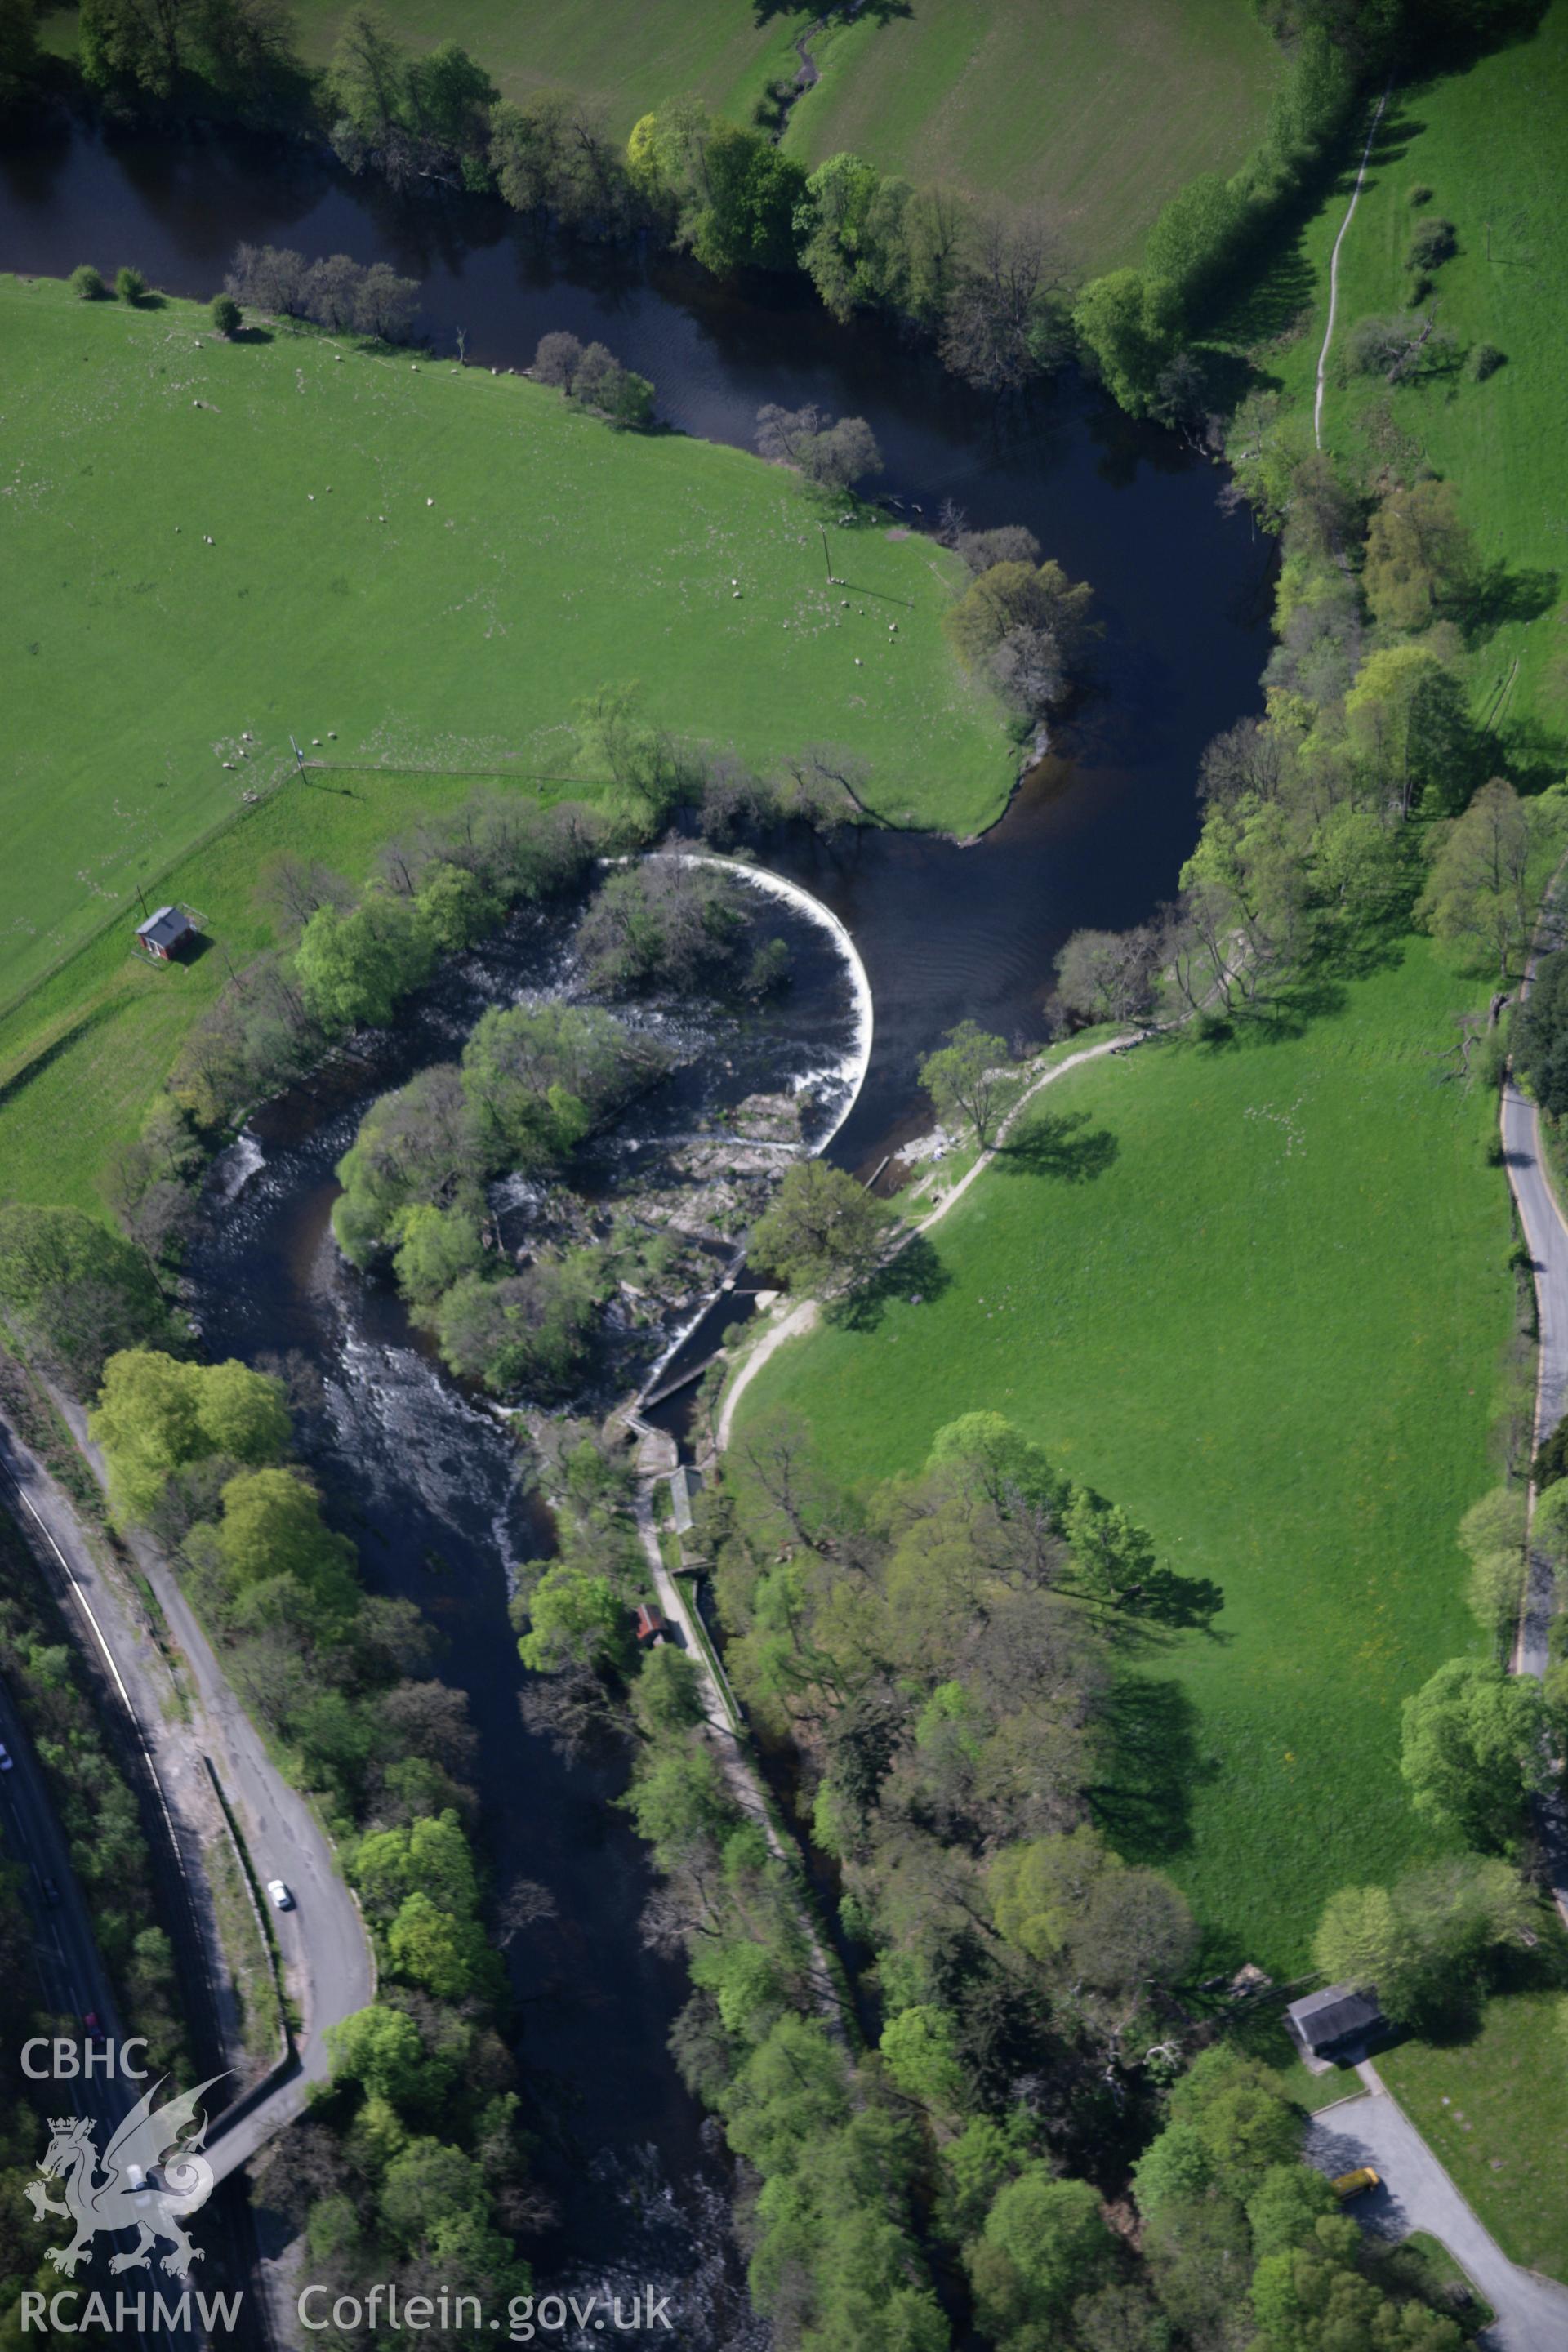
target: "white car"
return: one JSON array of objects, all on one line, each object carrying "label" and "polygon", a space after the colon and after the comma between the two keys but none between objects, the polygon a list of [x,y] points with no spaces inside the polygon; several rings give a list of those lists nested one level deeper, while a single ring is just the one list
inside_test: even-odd
[{"label": "white car", "polygon": [[267,1891],[276,1908],[281,1911],[289,1911],[295,1907],[294,1898],[288,1885],[280,1879],[274,1879],[267,1883]]}]

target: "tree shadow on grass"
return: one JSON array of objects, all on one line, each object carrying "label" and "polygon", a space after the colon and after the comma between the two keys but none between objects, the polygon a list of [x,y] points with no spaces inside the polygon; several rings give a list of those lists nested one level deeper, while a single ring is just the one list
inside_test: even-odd
[{"label": "tree shadow on grass", "polygon": [[1045,1176],[1073,1183],[1093,1181],[1107,1171],[1119,1157],[1119,1139],[1109,1129],[1088,1129],[1089,1114],[1084,1111],[1058,1114],[1044,1109],[1036,1113],[1014,1140],[998,1147],[994,1165],[1006,1173]]},{"label": "tree shadow on grass", "polygon": [[1112,1847],[1129,1863],[1162,1867],[1190,1844],[1192,1790],[1210,1774],[1198,1755],[1196,1708],[1182,1685],[1128,1671],[1115,1680],[1100,1714],[1106,1776],[1087,1790],[1090,1813]]},{"label": "tree shadow on grass", "polygon": [[1545,567],[1512,567],[1501,557],[1478,566],[1470,578],[1448,598],[1448,607],[1469,646],[1483,642],[1500,627],[1513,623],[1528,623],[1553,608],[1558,599],[1560,574]]},{"label": "tree shadow on grass", "polygon": [[888,1305],[901,1298],[914,1305],[928,1305],[944,1293],[952,1278],[928,1236],[917,1234],[891,1259],[847,1295],[826,1307],[825,1320],[837,1327],[858,1332],[873,1331],[880,1323]]}]

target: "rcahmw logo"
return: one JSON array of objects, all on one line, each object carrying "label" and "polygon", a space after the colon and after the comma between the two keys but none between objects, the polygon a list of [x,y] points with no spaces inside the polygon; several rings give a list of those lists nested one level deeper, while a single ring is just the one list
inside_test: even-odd
[{"label": "rcahmw logo", "polygon": [[[154,2084],[116,2129],[100,2160],[93,2119],[78,2116],[51,2118],[49,2144],[36,2168],[44,2179],[28,2183],[26,2191],[38,2222],[54,2216],[72,2225],[69,2242],[47,2247],[46,2259],[68,2278],[91,2256],[96,2237],[135,2231],[134,2242],[109,2259],[110,2273],[151,2268],[154,2247],[165,2245],[158,2268],[182,2282],[203,2252],[186,2236],[184,2222],[205,2203],[214,2187],[213,2168],[201,2150],[207,2126],[201,2102],[216,2077],[156,2105],[163,2083]],[[62,2333],[154,2325],[189,2326],[193,2299],[188,2291],[170,2295],[27,2292],[21,2298],[24,2328],[45,2327]],[[231,2327],[243,2295],[201,2295],[194,2298],[205,2327],[217,2321]]]}]

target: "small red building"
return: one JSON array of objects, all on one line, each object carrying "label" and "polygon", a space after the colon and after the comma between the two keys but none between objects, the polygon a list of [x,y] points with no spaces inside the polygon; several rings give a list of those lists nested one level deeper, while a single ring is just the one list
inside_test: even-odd
[{"label": "small red building", "polygon": [[655,1646],[668,1637],[668,1623],[661,1610],[656,1604],[643,1603],[638,1606],[636,1619],[637,1635],[639,1645]]},{"label": "small red building", "polygon": [[171,961],[195,937],[195,929],[187,915],[177,906],[164,906],[137,927],[135,935],[139,943],[153,960]]}]

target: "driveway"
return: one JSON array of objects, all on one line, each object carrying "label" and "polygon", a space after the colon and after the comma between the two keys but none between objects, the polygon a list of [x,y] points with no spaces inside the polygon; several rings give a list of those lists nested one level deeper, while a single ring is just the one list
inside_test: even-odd
[{"label": "driveway", "polygon": [[1496,2324],[1477,2340],[1490,2352],[1564,2352],[1568,2345],[1568,2289],[1517,2266],[1503,2254],[1394,2099],[1383,2088],[1373,2068],[1364,2067],[1363,2075],[1377,2087],[1321,2112],[1310,2125],[1305,2152],[1309,2161],[1331,2176],[1368,2163],[1379,2172],[1383,2186],[1356,2200],[1351,2210],[1371,2232],[1396,2242],[1419,2229],[1439,2240],[1458,2261],[1498,2315]]}]

